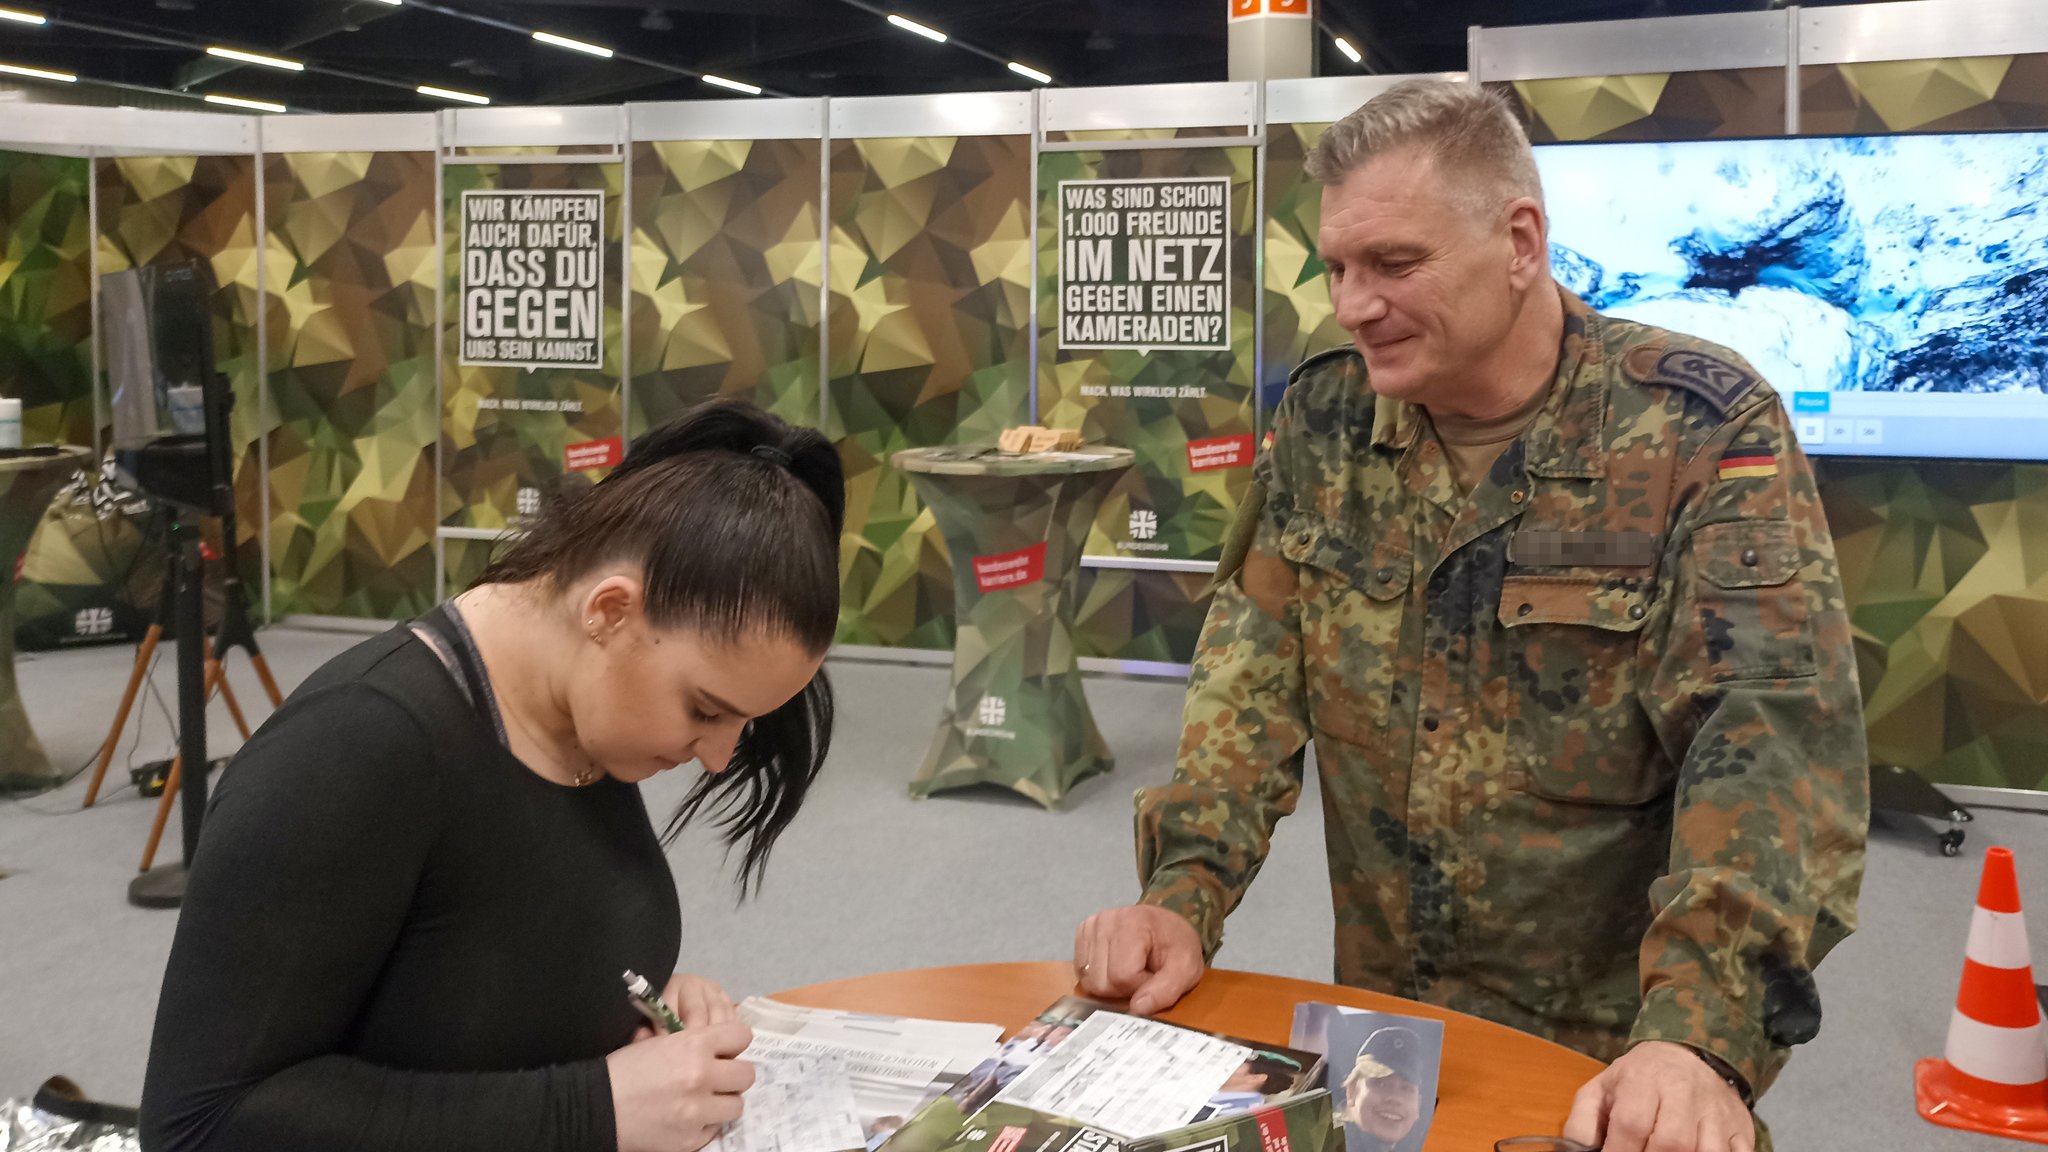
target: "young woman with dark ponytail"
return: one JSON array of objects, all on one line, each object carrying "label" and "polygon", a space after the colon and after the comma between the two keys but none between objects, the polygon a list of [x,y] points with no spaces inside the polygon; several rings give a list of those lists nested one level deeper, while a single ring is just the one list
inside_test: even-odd
[{"label": "young woman with dark ponytail", "polygon": [[[316,672],[238,755],[215,794],[166,973],[144,1091],[143,1139],[152,1152],[378,1149],[382,1152],[694,1152],[737,1114],[752,1071],[736,1058],[750,1039],[716,984],[678,974],[664,992],[689,1027],[657,1038],[629,1005],[621,972],[671,973],[681,946],[678,901],[662,848],[692,819],[708,817],[738,851],[741,892],[751,891],[827,754],[833,701],[820,665],[836,629],[844,487],[838,456],[823,437],[736,402],[713,402],[642,438],[604,481],[557,499],[470,590],[423,617],[352,649]],[[636,784],[684,763],[702,768],[681,806],[657,836]]]}]

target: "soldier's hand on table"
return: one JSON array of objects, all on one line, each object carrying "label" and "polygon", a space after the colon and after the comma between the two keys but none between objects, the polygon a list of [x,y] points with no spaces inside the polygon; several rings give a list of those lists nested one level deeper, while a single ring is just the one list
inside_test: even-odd
[{"label": "soldier's hand on table", "polygon": [[1671,1042],[1650,1041],[1638,1044],[1578,1091],[1563,1136],[1611,1152],[1754,1152],[1754,1122],[1737,1091],[1691,1049]]},{"label": "soldier's hand on table", "polygon": [[714,1023],[628,1045],[605,1058],[613,1101],[618,1152],[697,1152],[742,1112],[742,1095],[756,1079],[751,1065],[736,1058],[751,1044],[752,1031],[741,1023]]},{"label": "soldier's hand on table", "polygon": [[1076,933],[1074,962],[1079,989],[1086,996],[1111,999],[1128,998],[1131,1013],[1146,1016],[1170,1007],[1198,983],[1206,969],[1202,944],[1193,926],[1176,913],[1152,905],[1138,905],[1100,912],[1085,920]]}]

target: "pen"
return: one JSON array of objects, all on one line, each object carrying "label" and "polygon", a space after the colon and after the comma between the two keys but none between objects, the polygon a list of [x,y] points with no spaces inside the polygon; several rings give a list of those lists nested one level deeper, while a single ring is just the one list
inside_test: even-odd
[{"label": "pen", "polygon": [[677,1033],[684,1031],[684,1023],[654,991],[646,979],[630,970],[626,970],[622,976],[630,999],[634,1006],[654,1027],[658,1032]]}]

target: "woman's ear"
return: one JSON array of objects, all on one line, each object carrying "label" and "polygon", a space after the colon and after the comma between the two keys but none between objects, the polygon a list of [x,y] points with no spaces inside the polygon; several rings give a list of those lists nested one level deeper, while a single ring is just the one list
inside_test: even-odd
[{"label": "woman's ear", "polygon": [[622,573],[613,573],[591,585],[583,598],[581,626],[590,639],[602,645],[612,638],[631,621],[645,613],[644,583],[638,577]]}]

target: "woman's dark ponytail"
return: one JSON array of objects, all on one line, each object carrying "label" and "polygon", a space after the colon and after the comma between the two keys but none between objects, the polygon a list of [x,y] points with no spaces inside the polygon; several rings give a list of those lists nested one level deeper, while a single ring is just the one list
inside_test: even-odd
[{"label": "woman's dark ponytail", "polygon": [[795,442],[778,445],[788,457],[788,470],[818,497],[825,510],[835,540],[843,534],[846,496],[843,465],[837,450],[821,433],[811,429],[801,429],[799,435],[791,439]]},{"label": "woman's dark ponytail", "polygon": [[720,398],[702,403],[685,416],[639,437],[613,476],[623,475],[693,451],[720,450],[749,455],[784,467],[821,501],[835,539],[843,532],[845,496],[843,465],[837,452],[821,432],[807,427],[790,425],[744,401]]},{"label": "woman's dark ponytail", "polygon": [[[547,581],[561,590],[600,566],[630,560],[643,566],[648,620],[656,627],[691,627],[716,643],[744,642],[758,632],[787,635],[817,655],[827,650],[837,630],[838,553],[845,508],[844,474],[837,451],[819,431],[791,425],[745,401],[715,398],[636,440],[620,465],[594,487],[561,494],[479,579],[478,584]],[[739,881],[743,895],[758,885],[773,843],[794,816],[828,753],[834,710],[829,683],[823,672],[781,708],[748,724],[725,771],[699,777],[668,824],[663,839],[670,843],[689,823],[708,814],[729,848],[741,849]]]}]

